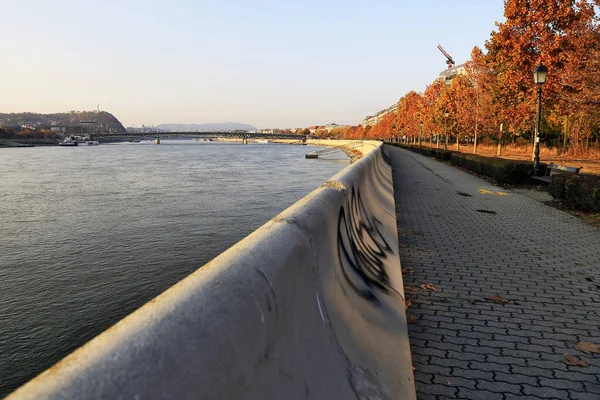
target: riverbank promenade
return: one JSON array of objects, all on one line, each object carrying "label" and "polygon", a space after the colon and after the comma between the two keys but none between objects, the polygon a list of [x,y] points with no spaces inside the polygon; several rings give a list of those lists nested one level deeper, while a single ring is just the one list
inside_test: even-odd
[{"label": "riverbank promenade", "polygon": [[581,221],[577,218],[510,190],[505,190],[466,172],[406,150],[387,146],[393,173],[401,262],[408,309],[409,333],[418,399],[475,399],[479,400],[538,399],[600,399],[600,354],[594,353],[600,344],[600,230]]}]

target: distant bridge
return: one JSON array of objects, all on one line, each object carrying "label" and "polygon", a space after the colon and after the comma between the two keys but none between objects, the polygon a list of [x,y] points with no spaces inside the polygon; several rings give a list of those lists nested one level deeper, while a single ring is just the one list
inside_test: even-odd
[{"label": "distant bridge", "polygon": [[89,135],[90,139],[95,140],[103,140],[120,139],[151,138],[170,138],[193,137],[216,138],[241,139],[281,139],[305,141],[309,135],[298,134],[270,134],[243,132],[154,132],[140,133],[129,132],[125,133],[95,133]]}]

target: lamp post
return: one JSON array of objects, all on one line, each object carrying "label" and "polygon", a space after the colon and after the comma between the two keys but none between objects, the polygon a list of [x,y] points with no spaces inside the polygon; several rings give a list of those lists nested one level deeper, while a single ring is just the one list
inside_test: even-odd
[{"label": "lamp post", "polygon": [[540,165],[539,153],[540,155],[540,137],[541,115],[542,86],[545,83],[548,72],[548,70],[541,62],[535,69],[533,73],[534,81],[537,86],[537,109],[536,124],[535,133],[534,156],[534,175],[538,177]]},{"label": "lamp post", "polygon": [[445,123],[445,148],[443,149],[447,150],[448,148],[448,142],[447,125],[447,120],[449,116],[449,113],[447,109],[444,113]]}]

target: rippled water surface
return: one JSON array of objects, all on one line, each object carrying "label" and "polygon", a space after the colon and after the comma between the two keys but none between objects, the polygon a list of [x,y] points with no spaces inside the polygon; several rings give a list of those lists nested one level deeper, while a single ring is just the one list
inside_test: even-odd
[{"label": "rippled water surface", "polygon": [[159,146],[148,143],[105,144],[94,147],[43,147],[16,149],[0,149],[0,397],[45,369],[138,307],[180,280],[317,187],[348,164],[347,160],[305,160],[304,153],[315,148],[298,146],[180,141],[165,141]]}]

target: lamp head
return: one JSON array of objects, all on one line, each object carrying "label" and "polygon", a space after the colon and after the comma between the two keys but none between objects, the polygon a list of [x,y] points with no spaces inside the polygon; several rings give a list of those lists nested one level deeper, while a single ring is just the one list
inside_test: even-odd
[{"label": "lamp head", "polygon": [[541,62],[535,69],[533,74],[534,78],[534,82],[539,85],[541,85],[545,83],[547,78],[548,70]]}]

